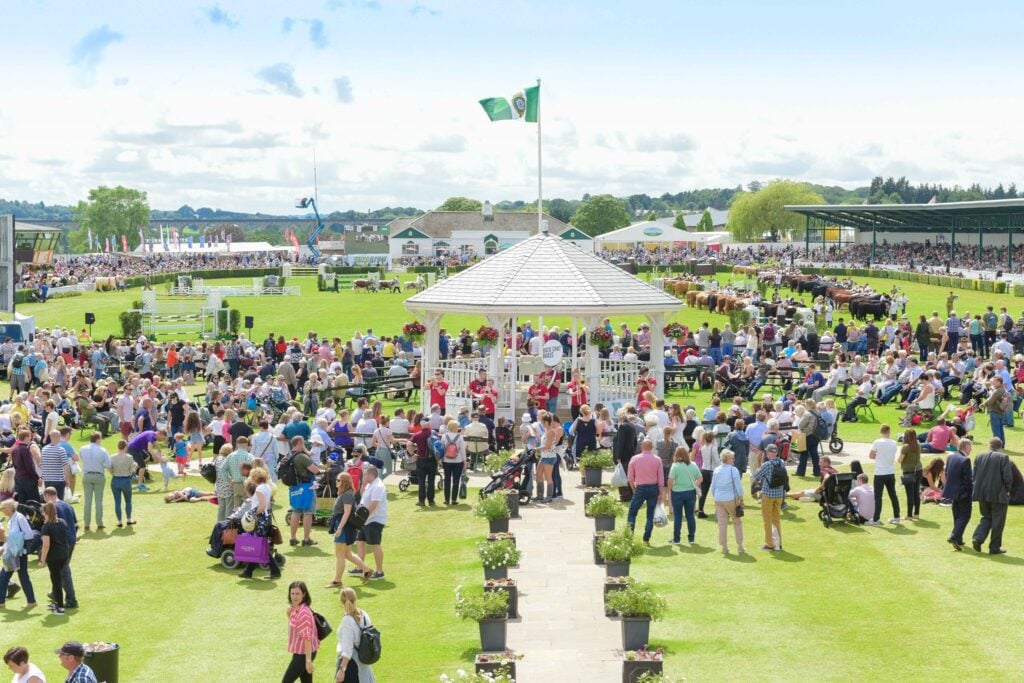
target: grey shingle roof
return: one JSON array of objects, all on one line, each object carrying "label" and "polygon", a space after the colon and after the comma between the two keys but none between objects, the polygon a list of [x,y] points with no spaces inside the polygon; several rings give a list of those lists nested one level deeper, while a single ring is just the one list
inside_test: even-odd
[{"label": "grey shingle roof", "polygon": [[584,251],[571,242],[550,234],[537,234],[409,298],[405,305],[412,310],[423,309],[459,312],[529,312],[559,314],[591,314],[608,315],[614,313],[675,311],[682,305],[676,298],[627,273],[613,264]]}]

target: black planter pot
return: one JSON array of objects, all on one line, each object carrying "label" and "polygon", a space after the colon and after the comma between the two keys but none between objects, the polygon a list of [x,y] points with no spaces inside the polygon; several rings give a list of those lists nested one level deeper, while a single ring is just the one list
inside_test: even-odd
[{"label": "black planter pot", "polygon": [[605,561],[606,575],[608,577],[624,577],[630,575],[630,562],[617,562]]},{"label": "black planter pot", "polygon": [[479,674],[488,673],[496,676],[502,673],[506,674],[513,680],[517,680],[516,661],[504,662],[481,662],[477,661],[475,664],[475,672]]},{"label": "black planter pot", "polygon": [[490,533],[509,532],[509,518],[498,518],[500,519],[489,520],[489,529]]},{"label": "black planter pot", "polygon": [[508,593],[508,618],[511,619],[518,618],[518,588],[515,584],[511,586],[501,586],[485,587],[484,590],[489,592],[504,591]]},{"label": "black planter pot", "polygon": [[517,546],[516,538],[513,536],[506,539],[492,539],[488,538],[487,540],[490,542],[495,542],[499,540],[507,540],[511,542],[512,542],[513,546]]},{"label": "black planter pot", "polygon": [[520,501],[518,493],[514,492],[506,496],[507,505],[510,513],[510,517],[516,519],[520,518],[519,509]]},{"label": "black planter pot", "polygon": [[598,545],[599,541],[602,537],[601,534],[595,533],[593,539],[593,547],[594,561],[596,565],[604,565],[605,563],[599,552]]},{"label": "black planter pot", "polygon": [[485,652],[504,652],[506,648],[507,634],[507,619],[503,618],[499,619],[486,619],[478,621],[481,641],[481,650]]},{"label": "black planter pot", "polygon": [[615,527],[616,519],[614,516],[596,516],[594,518],[596,531],[614,531]]},{"label": "black planter pot", "polygon": [[663,661],[641,660],[629,660],[623,659],[622,683],[635,683],[643,675],[648,672],[658,674],[663,673]]},{"label": "black planter pot", "polygon": [[638,650],[648,645],[650,626],[651,621],[650,617],[622,617],[621,622],[621,629],[623,646],[623,650]]},{"label": "black planter pot", "polygon": [[592,468],[588,467],[583,469],[584,479],[584,486],[590,486],[597,487],[602,485],[603,468]]},{"label": "black planter pot", "polygon": [[484,576],[485,580],[490,579],[504,579],[508,578],[508,567],[492,568],[488,568],[484,567]]},{"label": "black planter pot", "polygon": [[603,491],[586,491],[584,494],[584,510],[586,505],[590,502],[590,500],[596,496],[603,495],[607,495],[607,492]]}]

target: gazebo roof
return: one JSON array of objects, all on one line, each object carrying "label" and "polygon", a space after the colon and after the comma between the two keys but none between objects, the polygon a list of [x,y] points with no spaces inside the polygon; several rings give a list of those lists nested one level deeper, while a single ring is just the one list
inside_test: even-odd
[{"label": "gazebo roof", "polygon": [[472,313],[534,313],[563,315],[672,312],[682,307],[679,300],[568,241],[548,233],[541,233],[525,240],[409,298],[405,303],[408,309]]}]

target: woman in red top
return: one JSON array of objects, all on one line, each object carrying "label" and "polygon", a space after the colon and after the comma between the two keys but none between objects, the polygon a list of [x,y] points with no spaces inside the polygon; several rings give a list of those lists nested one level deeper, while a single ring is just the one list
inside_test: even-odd
[{"label": "woman in red top", "polygon": [[494,380],[488,378],[483,388],[478,396],[480,403],[480,412],[492,420],[495,418],[496,409],[496,405],[498,397],[498,392],[494,385]]},{"label": "woman in red top", "polygon": [[287,612],[289,623],[288,650],[292,657],[291,661],[283,676],[282,683],[293,683],[297,680],[303,683],[313,683],[314,662],[319,646],[315,622],[311,606],[311,598],[305,583],[301,581],[294,581],[289,586],[289,605]]}]

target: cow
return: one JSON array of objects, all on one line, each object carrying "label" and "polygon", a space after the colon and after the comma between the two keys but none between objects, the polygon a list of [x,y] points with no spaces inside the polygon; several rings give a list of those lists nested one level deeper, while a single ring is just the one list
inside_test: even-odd
[{"label": "cow", "polygon": [[407,290],[411,289],[417,292],[421,291],[426,288],[426,283],[422,275],[419,275],[415,280],[407,282],[404,287]]},{"label": "cow", "polygon": [[353,291],[357,291],[361,289],[372,292],[377,292],[379,289],[379,284],[377,280],[361,279],[357,279],[352,282]]},{"label": "cow", "polygon": [[687,305],[691,307],[696,306],[698,294],[703,294],[697,290],[692,290],[692,289],[685,292]]}]

